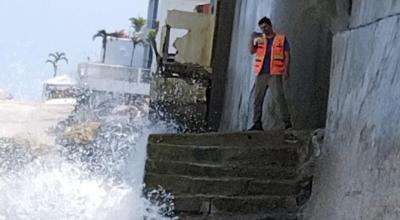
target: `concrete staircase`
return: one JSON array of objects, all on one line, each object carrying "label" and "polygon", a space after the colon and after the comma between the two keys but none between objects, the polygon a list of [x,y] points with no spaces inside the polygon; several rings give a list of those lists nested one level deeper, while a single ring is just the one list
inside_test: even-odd
[{"label": "concrete staircase", "polygon": [[299,198],[302,193],[302,188],[300,183],[304,182],[304,178],[299,175],[299,168],[308,158],[310,142],[310,132],[292,132],[299,140],[295,143],[288,143],[286,136],[283,131],[269,131],[267,132],[246,132],[225,134],[217,133],[176,135],[178,134],[153,135],[149,136],[145,181],[147,187],[154,188],[160,185],[175,195],[175,204],[176,214],[182,219],[217,219],[226,220],[237,219],[298,220]]}]

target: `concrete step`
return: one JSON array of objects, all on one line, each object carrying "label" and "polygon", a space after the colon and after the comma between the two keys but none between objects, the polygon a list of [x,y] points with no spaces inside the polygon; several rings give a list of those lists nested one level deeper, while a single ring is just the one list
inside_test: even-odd
[{"label": "concrete step", "polygon": [[267,131],[262,132],[215,133],[197,134],[172,134],[150,135],[148,145],[148,159],[146,163],[145,184],[150,188],[155,188],[161,185],[175,196],[175,208],[181,219],[237,219],[296,220],[297,205],[296,198],[300,193],[300,187],[297,181],[298,167],[309,157],[310,131],[290,131],[298,140],[290,144],[284,131]]},{"label": "concrete step", "polygon": [[163,144],[159,143],[160,144],[148,144],[148,158],[152,160],[173,161],[197,163],[206,163],[220,165],[226,164],[235,165],[235,164],[246,165],[269,166],[267,165],[292,166],[296,166],[299,161],[299,150],[292,146],[280,146],[279,148],[261,147],[248,147],[206,146],[180,145]]},{"label": "concrete step", "polygon": [[308,142],[310,138],[310,131],[290,131],[290,133],[296,136],[298,140],[298,142],[294,144],[288,143],[285,137],[288,132],[279,130],[273,131],[261,131],[228,133],[213,133],[191,134],[183,134],[179,135],[173,134],[162,134],[150,135],[148,144],[160,144],[183,145],[206,146],[225,146],[248,147],[263,147],[278,148],[284,146],[301,146]]},{"label": "concrete step", "polygon": [[146,160],[146,172],[161,174],[174,175],[180,175],[196,177],[222,178],[227,177],[241,177],[254,178],[276,180],[284,180],[295,179],[297,174],[296,169],[292,167],[270,166],[251,166],[229,165],[216,165],[212,164],[190,163],[185,162],[165,161],[160,161]]},{"label": "concrete step", "polygon": [[184,194],[198,194],[209,195],[232,196],[266,195],[297,195],[299,192],[299,188],[297,182],[293,181],[286,181],[262,180],[251,178],[198,178],[189,176],[167,175],[148,173],[146,173],[145,178],[146,187],[155,188],[160,185],[168,191],[177,196]]},{"label": "concrete step", "polygon": [[294,214],[298,210],[295,197],[287,196],[256,196],[234,197],[229,197],[210,195],[183,195],[175,197],[175,208],[176,212],[179,216],[192,215],[203,215],[207,214],[216,215],[224,215],[228,214],[232,215],[239,214],[243,215],[250,214],[254,215],[259,214],[281,215]]},{"label": "concrete step", "polygon": [[179,216],[179,219],[184,220],[298,220],[298,218],[296,214],[284,213],[280,214],[256,214],[250,215],[252,214],[246,215],[233,214],[217,215],[183,215]]}]

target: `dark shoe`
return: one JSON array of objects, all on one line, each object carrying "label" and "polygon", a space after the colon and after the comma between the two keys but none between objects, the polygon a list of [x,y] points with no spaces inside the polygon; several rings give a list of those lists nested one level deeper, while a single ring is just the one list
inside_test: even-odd
[{"label": "dark shoe", "polygon": [[258,131],[256,130],[260,131],[264,131],[263,130],[261,122],[258,122],[254,123],[254,125],[248,130],[251,131]]},{"label": "dark shoe", "polygon": [[285,123],[284,121],[285,127],[284,126],[285,130],[287,130],[293,128],[291,121],[286,121]]}]

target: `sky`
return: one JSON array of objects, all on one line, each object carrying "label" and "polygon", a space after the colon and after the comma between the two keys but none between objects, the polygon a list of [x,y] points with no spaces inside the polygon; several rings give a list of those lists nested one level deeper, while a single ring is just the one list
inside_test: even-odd
[{"label": "sky", "polygon": [[110,32],[123,29],[129,30],[129,18],[138,16],[147,17],[148,0],[31,0],[0,0],[0,89],[8,91],[17,99],[40,100],[42,91],[43,82],[53,76],[53,68],[50,64],[45,62],[48,58],[48,54],[54,52],[65,52],[69,62],[68,64],[61,62],[59,68],[59,74],[75,74],[78,63],[86,61],[89,56],[91,61],[99,61],[101,50],[101,39],[92,40],[92,36],[99,30],[104,29]]}]

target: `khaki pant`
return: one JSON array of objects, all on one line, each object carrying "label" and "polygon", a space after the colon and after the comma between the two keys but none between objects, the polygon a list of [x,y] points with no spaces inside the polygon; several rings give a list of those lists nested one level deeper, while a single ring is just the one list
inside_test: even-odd
[{"label": "khaki pant", "polygon": [[290,115],[288,109],[287,103],[284,94],[282,80],[282,76],[273,76],[269,74],[264,73],[256,76],[255,89],[254,111],[253,120],[254,123],[261,122],[262,116],[262,109],[265,95],[268,88],[270,88],[274,102],[278,104],[280,109],[283,122],[290,122]]}]

